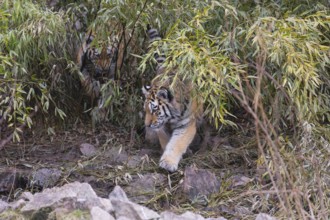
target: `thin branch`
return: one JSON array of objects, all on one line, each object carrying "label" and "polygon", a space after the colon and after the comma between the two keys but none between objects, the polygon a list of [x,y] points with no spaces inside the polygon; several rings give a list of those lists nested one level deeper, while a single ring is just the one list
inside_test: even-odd
[{"label": "thin branch", "polygon": [[[130,43],[132,39],[136,28],[136,24],[138,21],[141,15],[144,11],[149,0],[146,0],[144,3],[142,8],[135,21],[133,27],[133,31],[132,29],[131,35],[126,44],[125,45],[123,56],[124,58],[127,52],[127,48]],[[121,71],[123,65],[123,61],[120,68]],[[126,39],[124,35],[124,39],[126,42]]]}]

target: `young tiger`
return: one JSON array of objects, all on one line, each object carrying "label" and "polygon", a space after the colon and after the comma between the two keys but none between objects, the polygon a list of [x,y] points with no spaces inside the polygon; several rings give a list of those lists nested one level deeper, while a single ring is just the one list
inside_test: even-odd
[{"label": "young tiger", "polygon": [[85,35],[85,39],[81,47],[78,52],[77,59],[77,63],[80,70],[80,78],[82,86],[85,92],[92,100],[96,99],[100,97],[100,93],[101,85],[109,80],[114,78],[116,67],[117,55],[118,51],[116,46],[102,46],[101,48],[97,48],[91,44],[95,37],[91,32]]},{"label": "young tiger", "polygon": [[[192,82],[175,80],[174,85],[172,79],[175,74],[171,71],[166,71],[163,65],[165,58],[163,55],[156,54],[157,67],[156,69],[157,75],[152,81],[150,86],[145,86],[142,88],[145,98],[144,106],[145,114],[145,126],[156,132],[163,151],[159,166],[171,172],[177,171],[180,160],[190,144],[191,144],[196,134],[197,128],[202,123],[202,115],[203,111],[202,104],[196,97],[192,95]],[[148,28],[149,39],[150,43],[160,39],[159,32],[155,29]],[[165,74],[167,78],[166,80],[161,80]]]}]

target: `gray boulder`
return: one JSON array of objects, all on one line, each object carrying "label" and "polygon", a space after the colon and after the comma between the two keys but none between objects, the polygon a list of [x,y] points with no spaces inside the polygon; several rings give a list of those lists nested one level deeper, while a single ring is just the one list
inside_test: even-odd
[{"label": "gray boulder", "polygon": [[9,206],[9,204],[7,202],[0,200],[0,213],[1,213],[6,210]]},{"label": "gray boulder", "polygon": [[160,214],[161,216],[160,220],[226,220],[226,219],[222,217],[216,218],[208,218],[206,219],[202,216],[198,214],[196,214],[192,212],[188,211],[180,215],[178,215],[169,211],[165,211]]},{"label": "gray boulder", "polygon": [[77,208],[86,209],[90,209],[95,206],[98,206],[108,211],[113,210],[111,203],[105,200],[106,199],[99,198],[89,184],[85,183],[74,182],[65,185],[61,187],[56,187],[49,189],[45,189],[43,192],[34,194],[33,198],[25,204],[21,210],[24,213],[32,212],[46,208],[50,207],[51,208],[63,207],[71,209]]},{"label": "gray boulder", "polygon": [[143,203],[148,201],[156,195],[160,191],[159,188],[165,184],[167,179],[165,175],[157,173],[149,173],[142,176],[137,176],[137,175],[133,177],[133,181],[130,182],[129,185],[124,188],[125,192],[129,195],[131,201],[134,202],[139,203]]},{"label": "gray boulder", "polygon": [[114,211],[116,219],[123,219],[127,218],[128,219],[143,220],[156,219],[160,218],[160,215],[153,211],[143,206],[134,203],[129,201],[125,192],[118,186],[116,186],[113,191],[113,192],[110,193],[109,198],[114,208]]},{"label": "gray boulder", "polygon": [[261,214],[258,214],[255,220],[276,220],[276,218],[264,213],[259,213]]},{"label": "gray boulder", "polygon": [[80,145],[80,151],[84,156],[89,157],[91,157],[97,154],[95,153],[97,152],[95,146],[87,143],[84,143]]},{"label": "gray boulder", "polygon": [[199,169],[195,167],[191,166],[192,167],[187,167],[184,172],[183,190],[186,195],[191,201],[196,199],[205,197],[210,195],[210,194],[219,192],[221,184],[221,183],[218,177],[213,173],[207,170],[203,169]]},{"label": "gray boulder", "polygon": [[92,208],[90,212],[91,216],[91,219],[93,220],[114,220],[116,219],[107,212],[99,207],[95,206],[93,207]]},{"label": "gray boulder", "polygon": [[61,171],[57,169],[53,168],[41,168],[35,172],[32,178],[31,185],[38,186],[44,188],[53,187],[59,180],[61,176]]}]

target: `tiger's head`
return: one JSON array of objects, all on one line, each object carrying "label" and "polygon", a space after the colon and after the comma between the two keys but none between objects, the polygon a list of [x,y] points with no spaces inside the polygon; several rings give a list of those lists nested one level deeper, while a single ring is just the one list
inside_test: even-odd
[{"label": "tiger's head", "polygon": [[171,92],[166,88],[162,87],[158,88],[157,87],[143,86],[142,90],[145,96],[144,108],[145,112],[145,126],[149,127],[153,129],[158,129],[165,125],[169,120],[173,118],[173,100],[174,98]]},{"label": "tiger's head", "polygon": [[110,68],[114,67],[116,56],[117,51],[115,47],[107,46],[103,46],[99,49],[97,48],[93,48],[87,52],[90,54],[88,55],[90,60],[92,61],[95,67],[95,71],[96,77],[100,77],[105,76],[112,78],[113,78],[112,74],[110,77],[109,73],[114,74],[112,69]]},{"label": "tiger's head", "polygon": [[[82,49],[83,54],[81,58],[82,62],[87,62],[89,61],[93,63],[94,69],[94,73],[96,78],[101,77],[113,78],[117,59],[118,49],[115,45],[107,45],[101,44],[97,46],[96,46],[92,44],[95,37],[96,36],[92,33],[87,33],[85,39]],[[80,65],[83,67],[83,64]]]}]

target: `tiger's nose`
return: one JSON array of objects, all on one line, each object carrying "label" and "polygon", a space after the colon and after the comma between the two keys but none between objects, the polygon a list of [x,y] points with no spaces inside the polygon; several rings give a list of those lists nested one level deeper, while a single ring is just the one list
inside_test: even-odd
[{"label": "tiger's nose", "polygon": [[160,123],[158,121],[157,123],[152,123],[150,126],[150,128],[156,129],[154,128],[159,128]]}]

